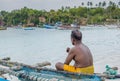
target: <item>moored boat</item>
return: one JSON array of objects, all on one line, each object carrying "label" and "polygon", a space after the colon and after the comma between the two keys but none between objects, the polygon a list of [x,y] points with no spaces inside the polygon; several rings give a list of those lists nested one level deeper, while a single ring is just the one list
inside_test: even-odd
[{"label": "moored boat", "polygon": [[25,27],[24,30],[35,30],[35,28],[29,27]]},{"label": "moored boat", "polygon": [[73,26],[68,26],[62,25],[64,26],[59,26],[58,29],[61,30],[69,30],[80,29],[80,26],[72,27]]},{"label": "moored boat", "polygon": [[57,27],[58,26],[52,25],[48,25],[44,24],[43,27],[47,29],[56,29]]},{"label": "moored boat", "polygon": [[58,27],[58,29],[63,30],[69,30],[80,29],[80,26],[71,24],[72,25],[63,25]]},{"label": "moored boat", "polygon": [[0,30],[6,30],[8,28],[6,27],[0,27]]}]

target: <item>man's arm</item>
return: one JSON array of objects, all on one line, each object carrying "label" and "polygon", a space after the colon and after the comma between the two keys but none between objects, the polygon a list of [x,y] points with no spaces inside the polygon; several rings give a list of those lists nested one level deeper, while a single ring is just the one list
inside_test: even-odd
[{"label": "man's arm", "polygon": [[70,50],[67,57],[66,58],[65,62],[63,63],[69,65],[70,61],[71,62],[75,55],[74,52],[74,48],[70,49]]}]

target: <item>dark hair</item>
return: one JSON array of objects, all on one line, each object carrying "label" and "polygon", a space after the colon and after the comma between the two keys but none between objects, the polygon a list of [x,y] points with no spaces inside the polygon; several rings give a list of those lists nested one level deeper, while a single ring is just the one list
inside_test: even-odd
[{"label": "dark hair", "polygon": [[82,33],[78,30],[72,30],[71,35],[71,37],[78,41],[81,41],[82,39]]}]

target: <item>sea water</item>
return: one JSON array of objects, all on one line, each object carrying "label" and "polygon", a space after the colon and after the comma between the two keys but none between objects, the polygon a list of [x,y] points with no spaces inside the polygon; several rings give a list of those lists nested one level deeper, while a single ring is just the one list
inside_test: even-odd
[{"label": "sea water", "polygon": [[[22,63],[34,65],[34,64],[39,63],[44,61],[48,61],[52,63],[53,64],[49,67],[51,68],[55,68],[55,66],[54,66],[56,62],[64,62],[67,55],[66,50],[67,47],[73,47],[70,39],[71,30],[63,30],[51,29],[35,28],[35,30],[27,30],[19,29],[9,28],[6,30],[1,30],[0,33],[0,58],[9,57],[11,57],[12,61],[15,61],[22,62]],[[105,65],[115,66],[120,67],[120,62],[119,64],[120,58],[120,29],[110,29],[103,27],[96,27],[92,28],[86,27],[87,28],[82,28],[80,29],[83,35],[83,40],[82,38],[83,43],[89,47],[93,55],[94,60],[95,70],[97,72],[103,72],[105,68]],[[74,63],[73,61],[72,63]]]}]

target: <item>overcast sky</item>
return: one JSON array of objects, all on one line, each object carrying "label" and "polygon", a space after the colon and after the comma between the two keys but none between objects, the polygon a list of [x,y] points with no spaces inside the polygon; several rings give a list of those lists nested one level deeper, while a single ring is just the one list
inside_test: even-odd
[{"label": "overcast sky", "polygon": [[[88,1],[90,1],[94,3],[95,4],[101,2],[99,1],[103,2],[101,1],[107,1],[105,2],[111,1],[109,0],[0,0],[0,11],[3,10],[11,11],[11,10],[23,8],[25,6],[29,8],[38,9],[36,10],[41,10],[46,9],[44,10],[56,9],[54,10],[61,8],[61,6],[71,6],[69,7],[80,6],[82,1],[83,3],[84,1],[85,5],[86,5]],[[116,2],[120,1],[120,0],[111,0],[112,1]]]}]

